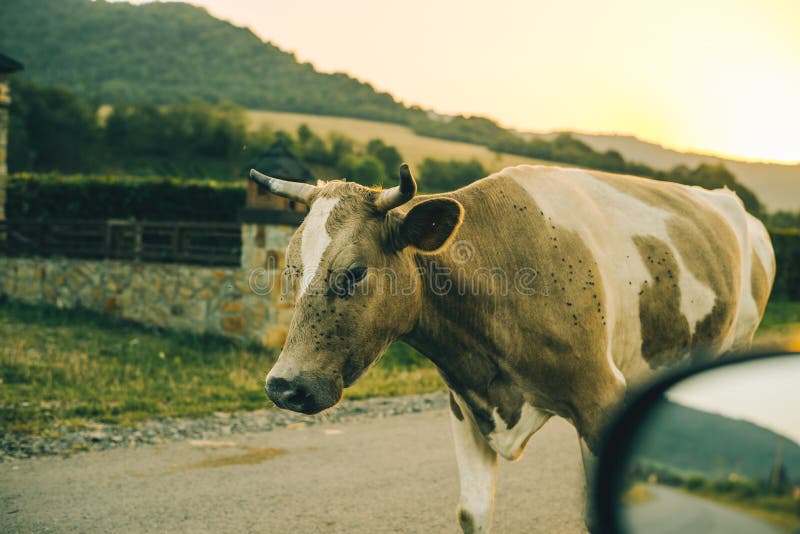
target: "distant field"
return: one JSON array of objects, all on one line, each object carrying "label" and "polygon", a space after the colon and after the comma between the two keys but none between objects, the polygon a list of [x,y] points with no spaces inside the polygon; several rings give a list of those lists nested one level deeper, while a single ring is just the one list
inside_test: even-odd
[{"label": "distant field", "polygon": [[511,166],[522,164],[542,164],[551,165],[555,163],[507,154],[497,154],[484,147],[472,144],[438,139],[418,135],[406,126],[358,119],[251,110],[248,113],[254,129],[265,123],[269,124],[274,128],[295,132],[300,125],[305,123],[318,135],[325,137],[332,132],[339,132],[363,144],[374,138],[382,138],[386,143],[396,146],[407,162],[415,166],[420,164],[427,156],[439,159],[455,159],[464,160],[475,158],[479,160],[490,173]]},{"label": "distant field", "polygon": [[[276,128],[295,132],[300,124],[305,123],[318,134],[325,136],[334,131],[342,133],[363,143],[373,138],[378,137],[398,148],[403,156],[413,165],[418,165],[426,156],[441,159],[478,159],[490,173],[506,167],[526,163],[533,164],[560,165],[556,163],[506,154],[497,155],[483,146],[466,143],[442,140],[415,134],[410,128],[395,124],[356,119],[277,112],[251,110],[247,113],[252,118],[254,128],[265,122]],[[800,165],[736,161],[711,156],[674,151],[629,136],[597,135],[574,133],[575,136],[599,151],[612,149],[620,151],[624,157],[659,168],[668,168],[681,163],[692,166],[702,163],[722,162],[771,209],[798,209],[800,202]]]}]

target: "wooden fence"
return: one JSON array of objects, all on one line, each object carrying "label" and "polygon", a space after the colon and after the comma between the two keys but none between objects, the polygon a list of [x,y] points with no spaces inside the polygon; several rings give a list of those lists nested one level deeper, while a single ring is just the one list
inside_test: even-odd
[{"label": "wooden fence", "polygon": [[126,220],[63,220],[49,221],[12,219],[0,221],[0,254],[11,256],[57,256],[83,258],[230,266],[240,265],[241,244],[241,225],[237,223],[149,222]]}]

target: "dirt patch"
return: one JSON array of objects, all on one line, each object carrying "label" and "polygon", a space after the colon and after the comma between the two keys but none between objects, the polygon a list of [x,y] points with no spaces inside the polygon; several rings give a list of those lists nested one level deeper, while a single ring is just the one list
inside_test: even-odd
[{"label": "dirt patch", "polygon": [[198,469],[224,467],[236,465],[252,465],[271,460],[288,452],[284,449],[243,445],[232,441],[193,440],[189,443],[194,447],[206,450],[218,450],[235,449],[242,452],[242,454],[225,454],[204,459],[200,461],[170,469],[166,474]]}]

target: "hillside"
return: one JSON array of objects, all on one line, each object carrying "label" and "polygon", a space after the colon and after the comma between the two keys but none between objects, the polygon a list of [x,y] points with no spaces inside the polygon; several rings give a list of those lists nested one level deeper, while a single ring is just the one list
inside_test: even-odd
[{"label": "hillside", "polygon": [[[657,168],[666,168],[681,164],[689,166],[693,166],[703,163],[722,163],[735,174],[739,181],[756,192],[764,204],[772,210],[782,209],[789,210],[800,210],[800,165],[790,165],[775,163],[748,162],[701,154],[682,152],[645,141],[633,136],[572,133],[572,135],[599,151],[614,150],[619,152],[627,159],[643,162]],[[555,134],[544,136],[552,138]]]},{"label": "hillside", "polygon": [[[410,163],[418,164],[426,157],[446,159],[462,159],[477,158],[491,173],[511,165],[524,164],[566,165],[555,162],[504,153],[497,153],[482,145],[430,137],[416,132],[409,126],[366,120],[281,112],[251,110],[247,113],[254,127],[266,123],[278,128],[293,131],[301,124],[305,123],[322,136],[337,131],[362,142],[378,137],[397,147]],[[711,156],[673,151],[656,144],[646,142],[631,136],[581,134],[570,134],[598,151],[617,150],[628,160],[643,162],[656,168],[667,168],[681,164],[692,166],[704,163],[722,163],[736,175],[738,181],[753,190],[770,210],[800,210],[800,165],[786,165],[766,163],[752,163],[718,158]],[[544,134],[544,138],[552,139],[556,134]]]},{"label": "hillside", "polygon": [[248,115],[253,129],[265,124],[273,128],[294,132],[302,124],[307,124],[316,134],[326,137],[335,131],[344,134],[363,144],[374,138],[379,138],[396,147],[406,160],[417,167],[426,158],[467,160],[473,158],[479,160],[489,172],[494,172],[506,167],[522,164],[542,164],[551,165],[555,163],[527,157],[493,152],[483,146],[464,142],[452,141],[425,136],[415,133],[409,126],[357,119],[280,112],[249,110]]},{"label": "hillside", "polygon": [[[328,116],[361,118],[380,122],[369,128],[378,137],[389,137],[399,132],[397,124],[418,135],[400,150],[414,162],[424,155],[442,158],[474,153],[490,170],[538,158],[567,164],[676,180],[662,172],[670,165],[695,163],[719,159],[671,151],[629,137],[580,135],[559,149],[557,140],[546,147],[517,146],[521,136],[484,117],[445,116],[400,103],[390,95],[344,73],[319,73],[310,63],[299,63],[294,55],[256,36],[252,31],[215,18],[201,8],[183,3],[157,2],[140,5],[84,0],[5,0],[0,19],[0,50],[25,63],[25,70],[18,75],[41,84],[64,86],[87,101],[115,104],[137,102],[163,103],[201,99],[211,102],[230,101],[246,108]],[[800,209],[800,167],[724,161],[741,182],[762,198],[768,209]],[[352,138],[361,136],[356,126],[339,129]],[[513,152],[519,156],[494,156],[495,152]],[[291,123],[292,119],[282,114],[280,120]],[[457,143],[434,143],[433,138]],[[419,138],[427,145],[417,150]]]},{"label": "hillside", "polygon": [[183,3],[155,3],[139,5],[85,0],[4,0],[0,20],[0,50],[25,64],[23,76],[45,85],[60,85],[86,97],[108,103],[147,101],[157,103],[198,98],[212,101],[226,100],[248,107],[326,114],[335,113],[381,120],[400,120],[411,112],[386,93],[376,92],[373,87],[344,74],[321,74],[308,63],[298,63],[295,56],[263,41],[249,30],[212,17],[204,9]]},{"label": "hillside", "polygon": [[779,441],[784,442],[783,461],[792,480],[800,480],[800,445],[771,431],[752,423],[694,409],[672,402],[663,402],[657,411],[648,417],[649,430],[638,451],[639,456],[681,470],[703,473],[712,477],[722,477],[734,472],[743,474],[753,479],[764,478],[769,474],[775,460],[776,449]]}]

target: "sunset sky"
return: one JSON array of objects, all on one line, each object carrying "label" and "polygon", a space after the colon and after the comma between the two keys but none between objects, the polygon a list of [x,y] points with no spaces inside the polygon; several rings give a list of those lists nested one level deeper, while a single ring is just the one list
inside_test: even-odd
[{"label": "sunset sky", "polygon": [[218,17],[252,28],[257,34],[325,71],[345,71],[405,101],[442,112],[489,115],[507,126],[530,130],[565,130],[628,133],[675,148],[699,150],[750,159],[790,162],[800,162],[800,0],[676,0],[657,2],[635,0],[579,1],[532,1],[406,0],[402,2],[377,2],[373,0],[307,1],[191,0]]},{"label": "sunset sky", "polygon": [[752,422],[788,437],[800,444],[800,414],[796,408],[800,403],[800,392],[797,387],[797,378],[800,373],[800,356],[764,359],[726,366],[699,374],[677,384],[666,393],[671,400],[694,408]]}]

